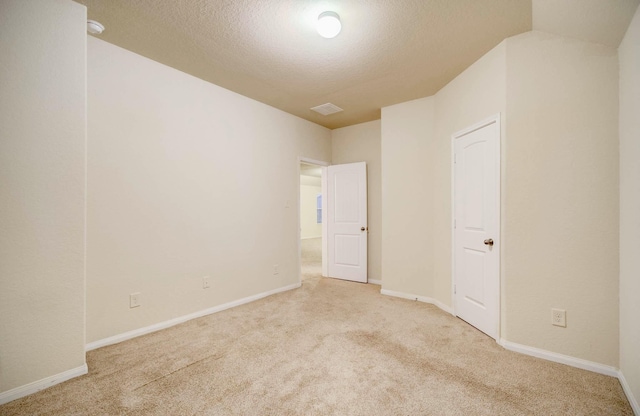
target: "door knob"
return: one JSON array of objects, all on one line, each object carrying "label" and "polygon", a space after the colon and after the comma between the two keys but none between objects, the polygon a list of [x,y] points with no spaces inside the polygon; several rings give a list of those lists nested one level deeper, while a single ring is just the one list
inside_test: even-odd
[{"label": "door knob", "polygon": [[485,239],[484,242],[485,245],[492,246],[494,245],[494,241],[491,239]]},{"label": "door knob", "polygon": [[361,231],[365,231],[365,227],[361,227]]}]

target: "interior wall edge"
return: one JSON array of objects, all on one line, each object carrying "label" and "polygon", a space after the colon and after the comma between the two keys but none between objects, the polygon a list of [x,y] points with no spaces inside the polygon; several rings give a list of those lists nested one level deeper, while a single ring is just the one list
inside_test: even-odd
[{"label": "interior wall edge", "polygon": [[426,303],[431,304],[437,307],[443,311],[452,315],[453,315],[453,309],[440,301],[434,298],[418,295],[385,289],[384,288],[379,291],[383,295],[394,297]]},{"label": "interior wall edge", "polygon": [[618,372],[618,378],[628,400],[635,414],[636,415],[640,415],[640,405],[637,398],[634,396],[633,391],[631,387],[627,381],[625,377],[622,368]]},{"label": "interior wall edge", "polygon": [[137,337],[162,330],[195,319],[209,315],[252,302],[279,293],[295,289],[301,287],[301,282],[290,285],[233,301],[209,308],[193,313],[130,331],[92,342],[86,344],[85,350],[89,351],[126,341]]},{"label": "interior wall edge", "polygon": [[625,378],[622,370],[615,367],[586,360],[541,349],[500,339],[499,344],[508,350],[531,356],[585,370],[617,378],[618,379],[629,402],[635,414],[640,416],[640,406],[637,401],[630,386]]},{"label": "interior wall edge", "polygon": [[81,366],[44,378],[40,380],[23,385],[4,392],[0,393],[0,405],[2,405],[21,398],[27,396],[77,377],[84,375],[88,373],[88,367],[86,363]]},{"label": "interior wall edge", "polygon": [[618,368],[604,364],[591,361],[542,349],[530,346],[509,341],[501,337],[499,344],[508,350],[543,359],[550,361],[567,365],[574,367],[617,378],[619,373]]}]

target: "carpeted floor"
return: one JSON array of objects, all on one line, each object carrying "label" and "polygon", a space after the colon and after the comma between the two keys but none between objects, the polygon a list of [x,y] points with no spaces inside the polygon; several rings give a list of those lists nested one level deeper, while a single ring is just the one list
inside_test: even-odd
[{"label": "carpeted floor", "polygon": [[401,415],[633,415],[617,379],[507,351],[474,328],[431,305],[381,295],[377,286],[316,277],[304,280],[302,287],[122,343],[92,351],[87,354],[89,374],[0,407],[1,415]]},{"label": "carpeted floor", "polygon": [[322,271],[322,238],[301,239],[301,279],[304,280],[316,277],[321,277]]}]

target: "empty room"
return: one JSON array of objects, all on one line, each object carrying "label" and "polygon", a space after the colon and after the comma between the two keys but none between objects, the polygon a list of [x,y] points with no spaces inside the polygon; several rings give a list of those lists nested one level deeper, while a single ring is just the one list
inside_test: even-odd
[{"label": "empty room", "polygon": [[0,0],[0,415],[134,415],[640,415],[640,0]]}]

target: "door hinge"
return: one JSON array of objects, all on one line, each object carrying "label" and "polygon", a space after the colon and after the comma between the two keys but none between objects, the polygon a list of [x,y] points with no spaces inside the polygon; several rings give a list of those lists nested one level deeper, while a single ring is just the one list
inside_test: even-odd
[{"label": "door hinge", "polygon": [[457,156],[454,152],[454,164],[457,163]]},{"label": "door hinge", "polygon": [[454,219],[454,229],[458,228],[457,227],[457,221],[458,220]]},{"label": "door hinge", "polygon": [[457,288],[455,284],[454,285],[454,294],[458,293],[457,292]]}]

